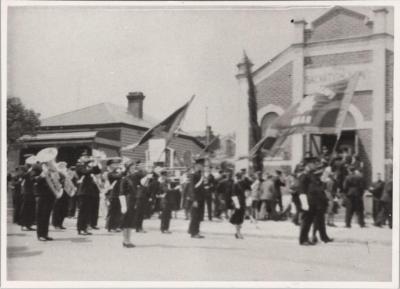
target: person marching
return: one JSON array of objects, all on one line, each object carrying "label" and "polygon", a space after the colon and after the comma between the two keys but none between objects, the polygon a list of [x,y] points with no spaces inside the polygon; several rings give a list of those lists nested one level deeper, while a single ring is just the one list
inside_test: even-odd
[{"label": "person marching", "polygon": [[37,237],[39,241],[50,241],[54,239],[48,236],[51,211],[53,207],[55,200],[61,198],[63,192],[63,188],[61,184],[63,182],[62,177],[57,170],[55,163],[55,159],[57,154],[57,149],[53,148],[47,148],[39,152],[37,156],[38,161],[41,163],[41,166],[37,165],[33,167],[34,174],[36,175],[35,180],[34,188],[37,199],[36,217],[37,225]]},{"label": "person marching", "polygon": [[36,202],[34,194],[34,181],[35,175],[33,170],[33,166],[37,163],[36,156],[31,156],[25,161],[27,170],[23,177],[22,190],[22,201],[20,215],[20,223],[22,231],[36,231],[32,227],[35,222],[35,216]]},{"label": "person marching", "polygon": [[[56,200],[53,208],[52,219],[52,224],[55,229],[63,230],[67,229],[63,226],[63,222],[68,213],[69,194],[67,193],[67,189],[70,194],[75,194],[75,190],[74,186],[70,180],[71,179],[67,179],[67,166],[66,162],[58,162],[57,165],[57,170],[63,175],[64,183],[64,189],[61,198]],[[69,186],[66,186],[67,182]],[[70,191],[73,190],[74,192]]]},{"label": "person marching", "polygon": [[[137,190],[136,204],[135,213],[135,228],[137,233],[146,233],[146,232],[143,228],[143,223],[149,204],[149,186],[151,181],[152,183],[154,175],[150,174],[146,179],[146,183],[143,183],[142,186],[138,187]],[[137,178],[143,175],[143,174],[138,168],[139,164],[140,166],[140,161],[137,161],[136,164],[134,173],[137,175]]]},{"label": "person marching", "polygon": [[90,220],[90,215],[91,203],[93,194],[97,193],[98,188],[94,180],[94,175],[102,173],[99,166],[98,166],[97,162],[93,162],[89,157],[87,152],[85,151],[80,158],[76,167],[76,172],[79,178],[78,182],[79,186],[77,193],[78,199],[78,204],[79,210],[77,224],[77,230],[79,235],[90,235],[93,234],[87,231]]},{"label": "person marching", "polygon": [[160,172],[159,183],[159,190],[157,194],[157,196],[160,200],[161,216],[161,220],[160,229],[163,234],[171,234],[171,231],[169,229],[172,210],[171,209],[172,206],[171,201],[172,190],[170,182],[167,175],[167,171],[165,170],[161,170]]},{"label": "person marching", "polygon": [[118,160],[107,160],[107,169],[108,171],[107,178],[110,185],[108,192],[105,194],[107,195],[108,209],[106,221],[106,229],[110,232],[120,232],[121,222],[122,218],[121,211],[121,206],[119,197],[120,193],[120,184],[121,180],[124,175],[123,169],[120,165]]},{"label": "person marching", "polygon": [[189,225],[189,229],[188,231],[192,238],[204,238],[204,236],[200,234],[200,225],[202,217],[201,211],[204,210],[202,203],[204,204],[204,185],[203,183],[204,179],[203,172],[203,168],[205,160],[204,158],[198,158],[195,162],[195,172],[192,179],[193,185],[194,187],[193,194],[191,197],[191,216]]},{"label": "person marching", "polygon": [[135,218],[135,212],[138,194],[142,189],[141,179],[143,178],[143,174],[138,169],[137,164],[131,163],[127,165],[126,170],[127,174],[119,183],[119,198],[122,216],[122,222],[121,226],[123,230],[123,244],[122,242],[124,248],[134,248],[135,246],[131,241],[131,231],[136,227]]},{"label": "person marching", "polygon": [[321,181],[319,176],[315,174],[316,168],[316,163],[318,159],[314,157],[309,156],[304,159],[305,168],[304,166],[304,173],[299,178],[299,195],[301,203],[301,207],[302,211],[299,241],[300,245],[313,245],[316,243],[310,242],[308,235],[312,224],[314,220],[317,213],[317,208],[316,196],[321,188]]},{"label": "person marching", "polygon": [[243,239],[243,235],[241,233],[241,227],[244,221],[245,209],[246,205],[245,188],[246,185],[243,179],[242,173],[238,172],[235,176],[235,181],[233,186],[232,195],[232,201],[234,205],[234,210],[232,215],[230,218],[230,223],[234,225],[236,230],[235,238],[239,239]]},{"label": "person marching", "polygon": [[21,189],[22,191],[22,186],[24,171],[24,166],[20,166],[15,169],[15,175],[12,176],[11,181],[12,198],[13,204],[13,223],[16,224],[20,224],[21,206],[22,200]]},{"label": "person marching", "polygon": [[[314,176],[317,176],[318,178],[314,180],[310,188],[310,189],[314,195],[315,205],[315,214],[313,222],[313,226],[312,243],[318,243],[317,232],[319,232],[321,240],[326,243],[334,240],[328,237],[326,230],[325,218],[325,214],[328,208],[329,200],[325,190],[326,186],[327,177],[330,172],[330,168],[328,169],[324,165],[320,165],[314,172]],[[323,176],[323,172],[326,170],[326,175],[327,176]]]}]

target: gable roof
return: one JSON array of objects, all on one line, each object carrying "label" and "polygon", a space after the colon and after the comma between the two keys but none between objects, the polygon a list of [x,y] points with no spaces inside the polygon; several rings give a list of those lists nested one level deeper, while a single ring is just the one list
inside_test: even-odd
[{"label": "gable roof", "polygon": [[311,22],[313,28],[319,25],[324,22],[328,19],[335,16],[339,13],[342,13],[359,19],[363,20],[368,17],[367,16],[354,10],[351,10],[347,8],[340,6],[334,6],[326,12]]},{"label": "gable roof", "polygon": [[156,124],[158,122],[154,118],[144,115],[143,119],[140,119],[134,116],[128,111],[126,107],[119,106],[111,103],[100,103],[95,105],[90,106],[54,116],[46,118],[42,120],[41,126],[63,126],[86,125],[106,124],[123,123],[141,127],[148,128]]}]

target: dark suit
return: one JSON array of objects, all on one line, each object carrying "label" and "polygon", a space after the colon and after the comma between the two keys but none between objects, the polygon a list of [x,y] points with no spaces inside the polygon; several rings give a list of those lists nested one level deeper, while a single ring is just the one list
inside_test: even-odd
[{"label": "dark suit", "polygon": [[111,230],[115,230],[120,228],[122,223],[122,219],[121,206],[119,198],[120,192],[120,185],[123,175],[123,174],[116,171],[108,172],[108,179],[110,184],[114,184],[114,188],[107,192],[107,197],[109,201],[109,205],[106,220],[106,229]]},{"label": "dark suit", "polygon": [[201,171],[197,171],[193,176],[192,180],[194,189],[193,194],[190,198],[192,206],[191,207],[191,216],[188,233],[192,236],[194,236],[199,234],[200,230],[200,225],[202,217],[202,211],[204,211],[204,207],[201,205],[204,204],[204,184],[202,183],[197,187],[195,187],[198,183],[202,177],[202,173]]},{"label": "dark suit", "polygon": [[97,166],[91,167],[86,164],[80,163],[76,166],[76,171],[79,182],[81,179],[81,183],[79,184],[77,194],[79,211],[78,215],[77,228],[78,231],[85,231],[90,223],[91,213],[93,198],[98,192],[98,188],[93,179],[91,175],[101,173],[101,169]]},{"label": "dark suit", "polygon": [[33,170],[31,170],[24,175],[24,182],[22,188],[22,201],[19,221],[21,226],[27,227],[31,227],[35,222],[35,216],[36,202],[35,198],[34,193],[35,174]]},{"label": "dark suit", "polygon": [[371,192],[373,196],[373,214],[372,212],[374,223],[376,224],[378,220],[378,215],[381,209],[381,199],[383,191],[385,184],[382,180],[377,180],[379,181],[374,182],[371,187]]},{"label": "dark suit", "polygon": [[36,209],[37,231],[37,237],[48,237],[49,225],[50,217],[52,209],[54,204],[55,198],[54,193],[48,185],[47,181],[46,181],[45,177],[37,176],[35,181],[34,188],[34,192],[37,199],[36,205],[37,205]]},{"label": "dark suit", "polygon": [[[210,220],[212,220],[212,206],[213,196],[215,188],[215,178],[212,176],[214,175],[209,174],[208,177],[205,177],[204,182],[204,189],[205,205],[204,209],[207,208],[208,218]],[[204,210],[203,212],[203,216],[205,214]]]},{"label": "dark suit", "polygon": [[354,174],[350,174],[345,178],[343,186],[345,197],[346,214],[345,217],[346,226],[350,228],[353,214],[356,213],[358,217],[359,226],[363,227],[365,226],[364,217],[364,206],[363,202],[364,184],[363,178],[361,176]]},{"label": "dark suit", "polygon": [[324,202],[326,201],[326,197],[324,197],[324,189],[323,184],[320,179],[320,174],[316,174],[312,171],[299,176],[299,194],[305,194],[307,197],[309,208],[306,212],[303,209],[302,216],[302,220],[300,230],[300,235],[299,242],[302,243],[309,241],[308,236],[310,228],[313,222],[315,223],[316,229],[320,231],[321,239],[327,238],[324,219],[323,218]]}]

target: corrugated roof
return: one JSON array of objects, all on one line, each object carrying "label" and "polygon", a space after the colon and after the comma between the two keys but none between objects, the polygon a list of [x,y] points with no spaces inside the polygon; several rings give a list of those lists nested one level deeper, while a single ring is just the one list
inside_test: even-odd
[{"label": "corrugated roof", "polygon": [[[142,127],[147,129],[152,127],[159,123],[160,121],[148,115],[144,114],[143,119],[136,118],[129,112],[126,107],[119,106],[111,103],[101,103],[80,109],[50,117],[41,120],[41,127],[52,126],[76,126],[107,124],[122,123]],[[186,136],[198,141],[194,136],[189,133],[179,130],[178,133],[182,136]]]},{"label": "corrugated roof", "polygon": [[84,125],[106,124],[119,123],[124,123],[147,128],[151,127],[157,123],[154,118],[144,115],[143,119],[136,118],[132,114],[128,112],[128,108],[109,103],[102,103],[69,112],[46,118],[42,120],[42,126],[61,126]]},{"label": "corrugated roof", "polygon": [[18,139],[21,141],[36,141],[49,140],[80,139],[91,139],[95,137],[96,137],[97,131],[88,131],[84,132],[77,132],[55,133],[42,133],[35,135],[24,135]]}]

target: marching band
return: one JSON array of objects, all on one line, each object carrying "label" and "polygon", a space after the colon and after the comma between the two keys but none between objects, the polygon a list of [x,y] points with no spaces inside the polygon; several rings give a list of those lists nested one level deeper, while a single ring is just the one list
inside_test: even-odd
[{"label": "marching band", "polygon": [[[24,231],[36,231],[38,241],[50,241],[54,239],[49,236],[50,219],[54,228],[60,230],[66,229],[63,225],[64,219],[75,215],[75,206],[78,210],[76,227],[78,235],[92,235],[91,230],[98,230],[97,222],[99,217],[100,197],[104,196],[107,209],[106,222],[106,229],[110,232],[123,232],[123,246],[127,248],[133,248],[130,238],[132,228],[139,233],[147,233],[143,228],[143,222],[146,217],[150,217],[154,211],[158,213],[161,220],[160,231],[164,234],[171,234],[169,230],[173,207],[173,191],[180,190],[184,186],[188,187],[188,180],[195,179],[195,185],[192,192],[188,193],[187,198],[192,198],[192,216],[189,231],[192,237],[203,238],[199,234],[199,226],[201,219],[200,209],[204,206],[201,194],[198,189],[203,181],[203,177],[201,168],[202,160],[196,162],[196,171],[193,178],[189,176],[192,169],[187,169],[183,177],[170,176],[168,169],[159,167],[147,168],[139,161],[133,161],[125,157],[118,157],[108,158],[103,152],[93,149],[92,156],[85,150],[75,166],[68,167],[66,162],[56,162],[58,152],[56,148],[45,148],[35,155],[29,156],[14,179],[14,188],[20,188],[21,199],[18,214],[14,221],[18,223]],[[37,225],[35,230],[32,225]]]}]

